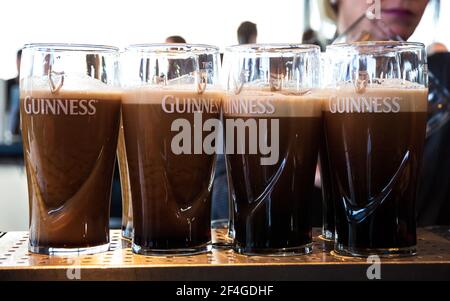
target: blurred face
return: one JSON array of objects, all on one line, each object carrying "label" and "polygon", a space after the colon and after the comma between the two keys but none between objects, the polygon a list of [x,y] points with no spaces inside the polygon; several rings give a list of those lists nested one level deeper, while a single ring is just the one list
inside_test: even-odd
[{"label": "blurred face", "polygon": [[427,49],[427,54],[430,55],[438,53],[443,53],[448,52],[448,50],[446,46],[444,44],[440,43],[432,43]]},{"label": "blurred face", "polygon": [[[429,0],[380,0],[381,12],[381,20],[388,26],[390,31],[406,40],[411,36],[421,19]],[[338,28],[340,33],[344,32],[348,27],[367,11],[372,4],[368,4],[367,2],[372,2],[365,0],[338,0]],[[374,4],[376,0],[371,0]],[[359,30],[365,30],[364,28]]]}]

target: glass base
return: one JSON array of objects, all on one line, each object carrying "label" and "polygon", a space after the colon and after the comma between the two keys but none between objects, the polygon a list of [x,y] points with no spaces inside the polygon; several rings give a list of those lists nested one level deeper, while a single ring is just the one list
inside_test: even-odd
[{"label": "glass base", "polygon": [[168,249],[158,249],[144,248],[132,242],[132,251],[137,254],[149,256],[187,256],[201,254],[206,253],[211,251],[212,247],[210,242],[201,246],[190,248]]},{"label": "glass base", "polygon": [[325,252],[329,252],[334,250],[334,243],[335,243],[334,239],[329,239],[324,236],[325,235],[320,235],[317,237],[317,241]]},{"label": "glass base", "polygon": [[228,232],[227,235],[229,238],[234,240],[235,238],[235,232],[234,228],[228,228]]},{"label": "glass base", "polygon": [[54,256],[70,256],[87,255],[105,252],[109,251],[110,244],[109,243],[97,246],[81,248],[59,248],[45,247],[33,246],[29,245],[28,250],[32,253],[49,255]]},{"label": "glass base", "polygon": [[317,236],[322,240],[334,242],[335,238],[334,233],[328,230],[323,230],[321,235]]},{"label": "glass base", "polygon": [[312,243],[310,243],[299,247],[283,248],[265,248],[261,249],[247,248],[247,249],[242,247],[237,244],[234,249],[237,252],[244,255],[255,256],[272,256],[276,257],[279,256],[283,257],[290,256],[294,256],[308,254],[312,252]]},{"label": "glass base", "polygon": [[336,244],[333,253],[340,256],[355,257],[368,257],[372,255],[376,255],[382,258],[388,258],[403,257],[412,256],[416,255],[416,246],[407,247],[401,248],[374,248],[376,249],[368,248],[350,248],[346,247],[341,244]]},{"label": "glass base", "polygon": [[130,240],[131,242],[132,238],[132,234],[133,236],[132,230],[128,229],[122,229],[121,234],[122,232],[122,238],[125,239]]},{"label": "glass base", "polygon": [[223,227],[218,227],[214,229],[218,230],[215,236],[213,233],[212,247],[218,249],[230,249],[234,247],[234,239],[229,236],[230,232],[227,225],[223,224]]},{"label": "glass base", "polygon": [[234,248],[234,240],[227,235],[225,239],[223,239],[216,241],[212,243],[213,248],[220,249],[230,249]]}]

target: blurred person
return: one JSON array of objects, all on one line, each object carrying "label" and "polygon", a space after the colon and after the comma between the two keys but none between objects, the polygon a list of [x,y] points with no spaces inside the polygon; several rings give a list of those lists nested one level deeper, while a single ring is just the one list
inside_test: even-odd
[{"label": "blurred person", "polygon": [[87,54],[86,57],[86,63],[87,75],[96,79],[99,79],[100,77],[100,56],[95,54]]},{"label": "blurred person", "polygon": [[257,28],[256,24],[248,21],[244,21],[246,22],[242,22],[238,28],[237,33],[238,43],[241,44],[252,44],[257,43]]},{"label": "blurred person", "polygon": [[417,207],[418,219],[419,225],[450,225],[450,219],[450,143],[448,137],[450,137],[450,69],[450,54],[443,44],[437,43],[428,48],[429,90],[429,104],[428,108],[429,124],[433,125],[432,121],[438,120],[437,126],[430,126],[430,128],[436,127],[428,134],[424,152],[423,167],[422,176]]},{"label": "blurred person", "polygon": [[427,47],[427,55],[429,56],[433,55],[437,53],[443,53],[448,52],[448,49],[445,44],[439,42],[435,42],[431,44]]},{"label": "blurred person", "polygon": [[[193,63],[182,59],[169,59],[169,64],[168,68],[167,73],[163,79],[164,80],[170,80],[175,79],[180,77],[181,71],[182,70],[186,70],[184,71],[191,69],[193,73],[195,69],[195,66],[191,64]],[[178,35],[174,35],[166,38],[165,43],[180,44],[186,44],[186,40],[182,37]],[[201,65],[202,57],[201,59],[201,55],[198,59],[199,59],[199,65]]]},{"label": "blurred person", "polygon": [[16,56],[16,63],[18,75],[14,78],[7,80],[7,96],[8,96],[6,109],[8,117],[8,123],[6,131],[5,138],[7,143],[11,143],[20,141],[20,108],[19,104],[20,104],[19,84],[22,49],[18,49]]},{"label": "blurred person", "polygon": [[[322,0],[320,6],[323,13],[327,18],[335,22],[337,27],[337,33],[341,34],[348,30],[352,25],[369,12],[374,14],[373,21],[381,20],[383,25],[388,26],[387,30],[400,37],[405,41],[413,34],[423,15],[429,0],[380,0],[380,2],[374,1],[369,2],[365,0]],[[362,32],[366,30],[369,31],[373,28],[367,28],[374,25],[370,22],[363,22],[358,30]],[[380,10],[377,9],[378,2]],[[380,15],[376,15],[379,11]]]},{"label": "blurred person", "polygon": [[[249,21],[244,21],[239,25],[237,32],[237,36],[239,45],[252,44],[257,43],[257,25]],[[248,60],[248,65],[246,69],[249,71],[248,76],[248,81],[252,80],[254,74],[259,71],[260,58],[253,60]]]},{"label": "blurred person", "polygon": [[309,44],[316,45],[320,46],[322,51],[326,50],[325,49],[319,37],[319,33],[310,28],[308,28],[303,32],[302,39],[302,43],[305,44]]},{"label": "blurred person", "polygon": [[166,38],[165,43],[186,43],[186,40],[182,37],[178,35],[173,35],[175,36],[170,36]]},{"label": "blurred person", "polygon": [[[416,205],[416,209],[418,226],[441,225],[450,225],[450,146],[450,122],[446,121],[438,130],[427,136],[423,160],[423,168],[421,176],[419,192]],[[426,7],[431,0],[381,0],[380,5],[381,18],[384,31],[395,34],[402,40],[408,40],[414,32],[422,17]],[[359,26],[353,29],[360,32],[372,30],[366,27],[375,24],[370,22],[357,22],[365,14],[372,4],[368,4],[366,0],[322,0],[320,6],[323,15],[337,24],[337,34],[343,34],[350,28],[355,26],[355,21]],[[450,80],[450,57],[447,52],[431,55],[428,60],[430,73],[435,80],[434,83],[439,83],[439,88],[434,84],[429,87],[430,94],[440,94],[447,98],[444,107],[450,106],[449,100]]]},{"label": "blurred person", "polygon": [[[150,65],[149,64],[149,59],[145,60],[147,61],[141,60],[140,67],[140,74],[141,80],[146,81],[150,80],[148,77]],[[166,38],[164,43],[182,44],[186,43],[186,40],[182,37],[178,35],[173,35]],[[167,81],[167,77],[171,78],[173,78],[177,77],[177,72],[179,68],[172,62],[170,67],[169,68],[168,75],[166,75],[166,78],[162,78]],[[155,68],[159,68],[159,67],[158,63]]]}]

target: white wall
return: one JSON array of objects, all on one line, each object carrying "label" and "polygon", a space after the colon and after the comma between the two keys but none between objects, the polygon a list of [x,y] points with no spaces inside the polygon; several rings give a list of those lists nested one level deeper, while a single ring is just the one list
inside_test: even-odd
[{"label": "white wall", "polygon": [[450,0],[441,0],[440,13],[440,18],[435,24],[433,21],[434,14],[431,6],[428,7],[418,27],[412,37],[409,39],[410,41],[421,42],[428,45],[434,42],[441,42],[447,45],[448,48],[450,48],[450,35],[449,31],[450,27],[450,19],[448,14],[450,13]]},{"label": "white wall", "polygon": [[0,190],[1,194],[0,203],[0,231],[24,231],[28,229],[28,200],[26,176],[24,167],[17,165],[11,165],[2,165],[0,169]]},{"label": "white wall", "polygon": [[[120,47],[133,43],[152,42],[163,42],[166,36],[178,34],[184,36],[188,42],[213,44],[223,47],[236,43],[236,30],[241,21],[249,20],[258,24],[259,42],[300,42],[302,33],[303,0],[278,0],[274,1],[248,0],[164,0],[160,1],[150,0],[27,0],[6,0],[0,2],[0,28],[2,32],[0,39],[0,80],[16,76],[15,54],[17,49],[27,42],[66,42],[108,44],[116,45]],[[450,11],[450,0],[441,0],[441,19],[436,28],[426,16],[411,40],[429,43],[440,40],[450,46],[450,20],[446,13]]]},{"label": "white wall", "polygon": [[105,44],[124,46],[132,43],[163,42],[168,35],[182,35],[188,42],[214,44],[222,47],[237,43],[236,32],[240,22],[248,20],[258,24],[259,42],[300,42],[302,33],[302,18],[303,0],[278,0],[274,1],[248,0],[164,0],[160,1],[150,0],[130,0],[124,1],[108,0],[5,0],[0,3],[0,27],[3,32],[0,38],[0,78],[10,78],[16,75],[15,57],[17,49],[27,42],[67,42]]}]

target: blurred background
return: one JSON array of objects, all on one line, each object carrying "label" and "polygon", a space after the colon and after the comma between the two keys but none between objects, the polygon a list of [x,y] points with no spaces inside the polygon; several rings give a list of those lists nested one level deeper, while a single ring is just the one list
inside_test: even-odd
[{"label": "blurred background", "polygon": [[[0,79],[13,78],[17,73],[15,59],[17,50],[26,43],[35,42],[70,42],[115,45],[121,47],[134,43],[155,42],[163,42],[166,37],[173,35],[180,35],[190,43],[203,43],[216,45],[222,48],[229,45],[237,44],[236,31],[240,23],[248,20],[258,25],[258,43],[277,42],[301,42],[304,30],[311,28],[330,40],[336,32],[336,27],[332,21],[321,16],[318,0],[279,0],[271,2],[230,0],[226,1],[194,0],[187,1],[179,0],[154,1],[144,0],[113,1],[99,0],[68,0],[63,2],[55,0],[8,0],[1,3],[0,26],[4,31],[1,38],[0,57]],[[418,28],[410,40],[419,41],[429,44],[436,40],[450,45],[450,19],[446,14],[442,14],[442,18],[435,18],[435,10],[438,6],[442,12],[450,12],[450,1],[431,1]]]},{"label": "blurred background", "polygon": [[[334,5],[340,1],[294,0],[260,1],[256,0],[237,1],[181,0],[150,1],[146,0],[111,1],[101,0],[69,0],[65,1],[47,0],[27,1],[23,0],[1,1],[0,25],[2,29],[0,55],[0,230],[6,231],[17,230],[26,230],[28,226],[28,203],[26,177],[22,160],[22,149],[18,124],[19,120],[17,112],[18,93],[17,78],[21,47],[26,43],[41,42],[87,43],[112,45],[123,47],[129,44],[164,42],[168,36],[181,36],[189,43],[201,43],[217,45],[223,50],[226,45],[238,44],[238,28],[242,22],[249,21],[257,26],[257,43],[285,42],[294,43],[307,42],[325,45],[337,37],[339,31],[333,14],[324,8],[323,2]],[[430,0],[419,24],[409,40],[422,42],[427,46],[439,41],[443,46],[450,45],[450,19],[447,15],[450,11],[450,1]],[[120,188],[117,175],[113,191],[113,202],[112,215],[120,220]],[[355,0],[369,6],[374,0]],[[411,1],[393,1],[398,3]]]}]

